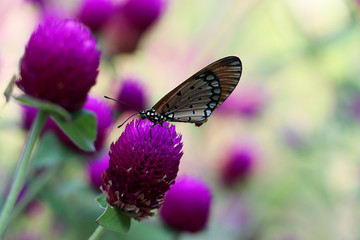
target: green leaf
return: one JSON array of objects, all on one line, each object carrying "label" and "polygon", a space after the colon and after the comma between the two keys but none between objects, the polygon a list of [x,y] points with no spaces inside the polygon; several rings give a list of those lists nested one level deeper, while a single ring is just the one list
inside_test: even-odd
[{"label": "green leaf", "polygon": [[79,110],[81,111],[74,112],[71,116],[71,121],[65,121],[58,117],[54,115],[52,116],[55,121],[58,125],[75,144],[80,148],[85,151],[95,151],[94,142],[96,138],[96,119],[94,115],[90,112],[85,110]]},{"label": "green leaf", "polygon": [[103,227],[113,231],[122,233],[126,233],[129,231],[131,223],[131,218],[122,211],[118,209],[114,208],[108,204],[107,205],[105,210],[102,214],[96,221],[99,225],[104,226]]},{"label": "green leaf", "polygon": [[97,201],[99,205],[102,209],[106,209],[107,205],[108,204],[104,195],[102,194],[98,196],[97,196],[95,200],[96,200],[96,203]]},{"label": "green leaf", "polygon": [[55,116],[58,118],[69,121],[71,118],[71,116],[69,112],[63,108],[55,104],[48,101],[41,100],[25,95],[21,95],[23,96],[14,96],[15,99],[20,102],[26,105],[32,106],[45,111],[49,112],[50,115]]},{"label": "green leaf", "polygon": [[44,134],[40,140],[38,147],[33,157],[33,165],[37,168],[53,166],[58,164],[62,162],[63,160],[68,159],[73,155],[72,151],[70,151],[67,147],[60,143],[60,142],[54,132],[50,131]]}]

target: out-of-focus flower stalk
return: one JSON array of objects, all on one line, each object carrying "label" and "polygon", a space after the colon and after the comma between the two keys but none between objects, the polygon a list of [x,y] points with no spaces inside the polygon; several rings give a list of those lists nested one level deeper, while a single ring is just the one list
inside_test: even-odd
[{"label": "out-of-focus flower stalk", "polygon": [[12,187],[4,205],[0,217],[0,239],[4,233],[6,227],[8,223],[10,215],[13,209],[27,174],[28,168],[31,158],[30,158],[35,144],[44,126],[48,116],[47,112],[39,110],[31,129],[27,138],[24,150],[21,156],[20,161],[15,174]]},{"label": "out-of-focus flower stalk", "polygon": [[103,234],[105,232],[105,228],[99,225],[93,233],[89,238],[89,240],[96,240],[100,239],[100,238]]}]

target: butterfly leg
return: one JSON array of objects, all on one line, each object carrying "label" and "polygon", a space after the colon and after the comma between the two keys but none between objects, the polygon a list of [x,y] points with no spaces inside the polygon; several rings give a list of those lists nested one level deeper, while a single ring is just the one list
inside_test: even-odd
[{"label": "butterfly leg", "polygon": [[172,141],[172,145],[174,142],[170,129],[170,126],[164,126],[162,122],[160,125],[162,126],[160,127],[167,128]]},{"label": "butterfly leg", "polygon": [[[155,122],[151,127],[150,125],[150,141],[152,140],[152,135],[151,131],[152,129],[156,124]],[[150,143],[150,142],[149,142],[149,143]]]},{"label": "butterfly leg", "polygon": [[140,126],[141,118],[138,123],[136,128],[139,134],[140,134],[140,131],[138,130],[139,124]]}]

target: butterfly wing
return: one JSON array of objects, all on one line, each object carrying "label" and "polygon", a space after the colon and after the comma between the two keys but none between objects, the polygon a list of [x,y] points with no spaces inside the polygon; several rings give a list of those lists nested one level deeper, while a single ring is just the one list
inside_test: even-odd
[{"label": "butterfly wing", "polygon": [[235,88],[239,82],[242,70],[242,65],[240,59],[234,56],[230,56],[221,59],[209,65],[196,73],[170,92],[161,99],[154,105],[153,109],[160,114],[165,114],[165,115],[169,121],[194,123],[198,126],[206,122],[211,113],[224,102]]}]

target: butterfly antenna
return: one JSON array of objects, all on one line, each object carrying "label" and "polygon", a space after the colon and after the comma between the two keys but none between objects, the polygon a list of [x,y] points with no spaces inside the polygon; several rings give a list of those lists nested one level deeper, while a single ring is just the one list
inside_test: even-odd
[{"label": "butterfly antenna", "polygon": [[140,112],[140,110],[126,103],[115,99],[107,96],[104,96],[104,98],[112,100],[120,103],[127,106],[132,108],[139,112]]},{"label": "butterfly antenna", "polygon": [[129,119],[138,114],[139,113],[135,113],[133,114],[126,119],[123,123],[118,126],[118,128],[121,128]]}]

